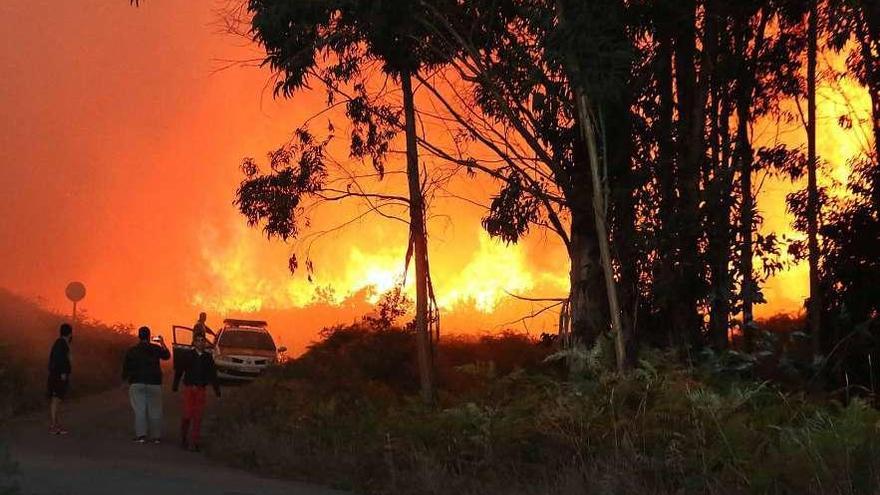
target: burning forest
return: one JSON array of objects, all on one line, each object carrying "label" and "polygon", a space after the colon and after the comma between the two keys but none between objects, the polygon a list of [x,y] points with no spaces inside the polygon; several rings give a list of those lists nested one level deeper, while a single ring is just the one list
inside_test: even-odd
[{"label": "burning forest", "polygon": [[[258,379],[219,400],[206,445],[207,456],[254,471],[368,493],[875,493],[880,485],[877,395],[880,313],[880,4],[873,0],[471,0],[227,0],[174,7],[150,0],[124,2],[94,13],[15,0],[0,10],[10,34],[2,55],[11,77],[0,85],[0,99],[13,117],[4,129],[1,255],[10,261],[0,285],[57,309],[57,285],[83,276],[90,288],[85,314],[165,333],[185,314],[202,313],[189,346],[221,359],[222,332],[258,330],[224,326],[212,343],[207,321],[258,322],[268,338]],[[61,84],[50,84],[32,59],[40,55]],[[64,39],[83,39],[80,49],[48,50]],[[17,391],[28,386],[12,359]],[[53,29],[34,30],[47,18]],[[41,136],[59,135],[52,147]]]}]

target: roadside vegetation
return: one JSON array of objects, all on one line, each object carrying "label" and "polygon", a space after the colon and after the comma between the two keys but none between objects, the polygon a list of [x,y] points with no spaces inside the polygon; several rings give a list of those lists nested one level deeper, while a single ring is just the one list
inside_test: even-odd
[{"label": "roadside vegetation", "polygon": [[17,479],[19,474],[17,464],[11,458],[6,448],[0,443],[0,495],[17,495],[20,493]]},{"label": "roadside vegetation", "polygon": [[[34,302],[0,288],[0,421],[19,413],[33,409],[45,403],[48,355],[51,345],[58,336],[58,329],[61,323],[70,320],[67,316],[48,311]],[[119,369],[124,351],[131,341],[130,328],[122,326],[110,326],[87,318],[78,322],[75,328],[71,353],[73,364],[73,373],[71,379],[71,396],[76,397],[103,390],[119,383]]]},{"label": "roadside vegetation", "polygon": [[[425,407],[420,400],[414,332],[369,321],[326,329],[302,357],[287,362],[222,403],[211,433],[210,455],[255,471],[327,484],[366,493],[490,494],[495,493],[628,493],[873,493],[880,484],[880,413],[870,405],[873,395],[836,397],[823,392],[805,394],[812,368],[795,364],[798,334],[789,329],[804,322],[775,320],[776,328],[787,327],[788,333],[764,333],[760,351],[749,355],[731,350],[719,355],[707,350],[688,367],[672,351],[644,350],[637,368],[624,374],[613,372],[614,350],[610,339],[600,339],[594,348],[580,355],[558,351],[554,342],[511,333],[480,337],[443,337],[436,348],[435,363],[437,383],[436,407]],[[573,359],[580,372],[570,375]]]}]

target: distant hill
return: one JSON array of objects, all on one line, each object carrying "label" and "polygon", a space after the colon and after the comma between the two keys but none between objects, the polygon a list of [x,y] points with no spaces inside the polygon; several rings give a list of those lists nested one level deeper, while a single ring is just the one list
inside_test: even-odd
[{"label": "distant hill", "polygon": [[[0,419],[38,406],[45,403],[48,352],[57,335],[60,324],[70,318],[50,311],[33,301],[0,288]],[[71,393],[73,397],[101,390],[120,383],[120,372],[122,356],[126,347],[132,344],[131,328],[122,326],[109,326],[93,320],[79,322],[75,329],[71,352],[73,370],[71,382]]]}]

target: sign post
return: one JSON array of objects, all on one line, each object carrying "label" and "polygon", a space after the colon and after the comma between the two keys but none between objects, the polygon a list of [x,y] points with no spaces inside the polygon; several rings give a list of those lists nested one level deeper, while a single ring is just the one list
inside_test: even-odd
[{"label": "sign post", "polygon": [[72,325],[76,326],[77,310],[77,303],[85,297],[86,293],[86,289],[83,283],[74,281],[68,284],[65,291],[66,296],[73,304],[72,321]]}]

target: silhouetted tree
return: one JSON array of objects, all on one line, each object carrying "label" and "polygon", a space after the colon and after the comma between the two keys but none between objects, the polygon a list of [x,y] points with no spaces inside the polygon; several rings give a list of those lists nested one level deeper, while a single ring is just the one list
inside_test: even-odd
[{"label": "silhouetted tree", "polygon": [[[627,150],[609,150],[603,117],[605,103],[609,109],[620,109],[629,82],[631,42],[626,33],[624,4],[615,0],[589,4],[557,2],[467,2],[455,10],[430,9],[424,22],[443,36],[449,51],[457,54],[450,60],[451,73],[419,79],[467,138],[477,143],[477,151],[463,149],[458,140],[451,149],[429,142],[422,143],[432,153],[471,171],[485,172],[502,183],[501,191],[492,200],[482,224],[491,235],[513,243],[537,224],[556,232],[568,250],[571,265],[569,305],[572,336],[583,345],[592,345],[597,336],[613,327],[609,322],[621,319],[621,312],[609,291],[616,286],[616,263],[610,248],[606,225],[607,211],[605,176],[596,181],[590,165],[609,171],[609,155],[613,152],[616,174],[630,166]],[[577,93],[589,95],[587,108],[578,102]],[[560,5],[566,10],[566,23],[562,23],[558,14]],[[620,330],[621,343],[626,341],[627,330]],[[625,141],[615,133],[616,142]],[[630,360],[621,358],[621,367]]]},{"label": "silhouetted tree", "polygon": [[[358,1],[330,0],[296,3],[273,0],[250,0],[247,7],[253,15],[253,36],[267,51],[266,63],[281,74],[276,85],[276,94],[287,96],[304,87],[309,76],[317,77],[330,87],[353,80],[370,63],[379,62],[381,71],[398,81],[403,95],[402,126],[388,108],[370,109],[364,84],[360,86],[362,94],[353,98],[348,104],[348,115],[356,123],[367,127],[377,139],[354,139],[352,149],[355,154],[382,157],[388,148],[387,143],[394,133],[377,130],[384,126],[402,128],[405,137],[410,237],[406,260],[413,259],[416,285],[415,319],[422,398],[427,404],[433,400],[431,335],[429,329],[429,306],[431,302],[423,181],[418,156],[414,94],[412,78],[422,70],[443,63],[443,54],[426,48],[430,45],[427,31],[419,29],[413,19],[419,16],[419,3],[404,1]],[[332,58],[333,62],[322,65],[317,61],[318,56]]]},{"label": "silhouetted tree", "polygon": [[[822,239],[820,268],[823,310],[822,343],[827,357],[831,383],[844,383],[844,374],[851,383],[867,386],[878,376],[869,364],[880,356],[880,345],[876,337],[880,324],[880,259],[877,255],[880,250],[880,3],[868,0],[829,0],[826,5],[829,35],[826,42],[831,49],[846,53],[848,73],[865,86],[871,102],[870,129],[874,141],[862,156],[852,160],[853,170],[846,185],[848,196],[832,201],[819,189],[819,204],[827,203],[819,231]],[[842,116],[841,123],[847,127],[856,125],[858,116]],[[795,211],[802,227],[807,213],[795,203]]]},{"label": "silhouetted tree", "polygon": [[818,230],[820,211],[817,181],[816,126],[816,95],[819,11],[819,0],[809,0],[809,7],[807,33],[807,103],[808,109],[806,126],[808,146],[807,165],[808,169],[807,221],[809,280],[809,291],[808,314],[814,354],[818,356],[821,352],[821,330],[822,298],[820,286]]}]

